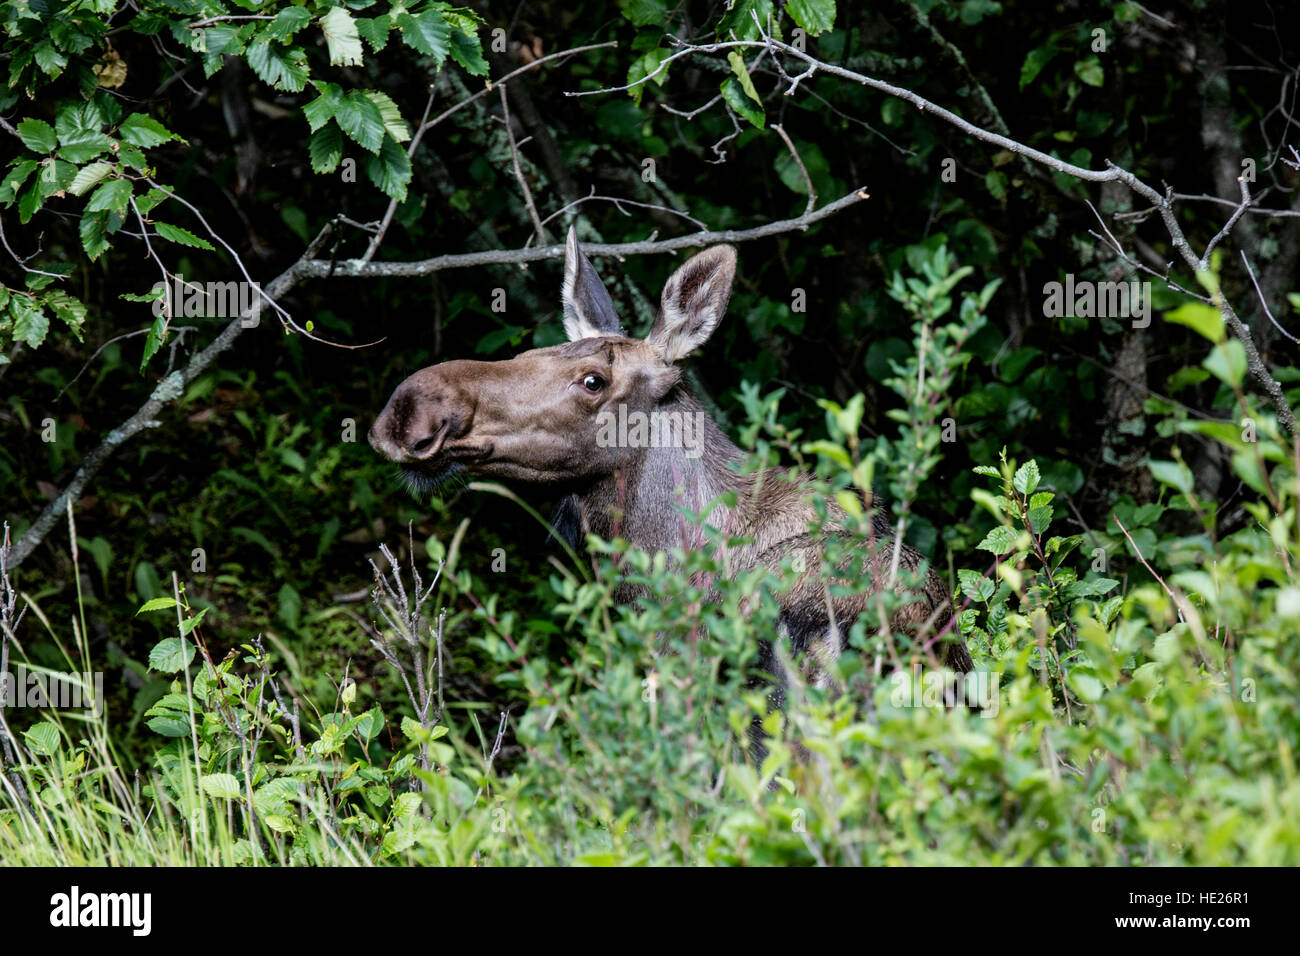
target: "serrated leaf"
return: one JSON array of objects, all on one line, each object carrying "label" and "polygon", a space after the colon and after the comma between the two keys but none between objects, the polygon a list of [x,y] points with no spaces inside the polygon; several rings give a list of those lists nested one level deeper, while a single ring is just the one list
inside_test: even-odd
[{"label": "serrated leaf", "polygon": [[76,130],[61,138],[57,156],[66,161],[78,165],[84,163],[108,150],[113,143],[107,136],[96,130]]},{"label": "serrated leaf", "polygon": [[44,721],[23,731],[24,742],[29,749],[38,756],[52,756],[60,749],[60,734],[57,726],[50,722]]},{"label": "serrated leaf", "polygon": [[451,36],[449,51],[451,58],[471,75],[479,76],[486,75],[488,71],[488,66],[482,55],[481,44],[477,36],[462,29],[454,29]]},{"label": "serrated leaf", "polygon": [[43,343],[49,328],[49,320],[40,306],[24,296],[14,296],[10,303],[10,312],[13,317],[12,336],[14,340],[23,342],[36,349]]},{"label": "serrated leaf", "polygon": [[33,51],[35,60],[42,71],[52,78],[58,77],[67,66],[67,57],[55,47],[51,41],[47,40],[38,44]]},{"label": "serrated leaf", "polygon": [[150,652],[148,661],[149,667],[162,673],[177,673],[192,661],[195,655],[195,648],[190,642],[184,641],[179,638],[166,638],[159,642]]},{"label": "serrated leaf", "polygon": [[42,120],[29,117],[18,124],[17,131],[20,139],[27,148],[37,153],[46,154],[54,151],[57,146],[57,138],[54,130],[49,124]]},{"label": "serrated leaf", "polygon": [[357,27],[350,13],[343,6],[337,6],[330,9],[320,20],[320,25],[326,39],[331,64],[336,66],[361,65],[363,60],[363,53]]},{"label": "serrated leaf", "polygon": [[409,129],[396,104],[388,95],[377,91],[362,91],[366,96],[379,108],[386,131],[399,143],[410,141],[411,135]]},{"label": "serrated leaf", "polygon": [[1001,556],[1013,549],[1018,536],[1007,527],[999,525],[993,528],[989,532],[977,547],[980,550],[988,551],[996,556]]},{"label": "serrated leaf", "polygon": [[1034,459],[1030,459],[1020,466],[1016,471],[1013,478],[1013,486],[1021,495],[1031,495],[1036,489],[1041,478],[1038,466]]},{"label": "serrated leaf", "polygon": [[309,153],[313,171],[317,173],[326,173],[333,172],[340,162],[342,151],[342,135],[336,123],[329,122],[310,137],[309,144]]},{"label": "serrated leaf", "polygon": [[310,23],[312,14],[304,7],[298,6],[289,6],[279,12],[263,32],[264,36],[282,40],[287,40]]},{"label": "serrated leaf", "polygon": [[188,720],[176,717],[158,716],[147,721],[147,726],[156,733],[169,738],[180,738],[190,735],[190,726]]},{"label": "serrated leaf", "polygon": [[238,779],[233,774],[225,773],[206,774],[201,780],[201,786],[204,792],[212,797],[228,799],[238,799],[243,795]]},{"label": "serrated leaf", "polygon": [[836,11],[836,0],[788,0],[786,10],[798,25],[814,36],[833,28]]},{"label": "serrated leaf", "polygon": [[379,109],[363,92],[354,90],[349,92],[340,102],[336,110],[334,119],[343,132],[369,152],[377,153],[384,138],[384,121]]},{"label": "serrated leaf", "polygon": [[161,610],[168,609],[176,606],[177,602],[174,598],[168,597],[161,597],[147,600],[138,610],[136,614],[146,613]]},{"label": "serrated leaf", "polygon": [[23,159],[17,162],[0,183],[0,198],[6,206],[11,205],[25,181],[40,165],[39,161]]},{"label": "serrated leaf", "polygon": [[450,51],[451,39],[451,29],[439,11],[431,9],[416,16],[409,13],[398,14],[396,22],[404,43],[419,52],[433,57],[437,65],[441,67]]},{"label": "serrated leaf", "polygon": [[140,148],[149,148],[173,140],[180,140],[180,137],[168,129],[160,122],[146,114],[134,113],[126,117],[118,128],[118,134],[122,140]]},{"label": "serrated leaf", "polygon": [[119,178],[103,184],[96,189],[86,206],[86,212],[108,211],[113,210],[124,213],[132,193],[132,183],[128,180]]},{"label": "serrated leaf", "polygon": [[324,83],[319,86],[320,96],[303,107],[304,114],[308,122],[311,132],[315,133],[334,116],[338,105],[342,98],[342,90],[335,84]]},{"label": "serrated leaf", "polygon": [[171,242],[195,248],[204,249],[210,251],[215,251],[211,243],[186,229],[165,223],[154,223],[154,227],[159,236]]},{"label": "serrated leaf", "polygon": [[147,215],[167,198],[170,198],[171,193],[166,190],[155,188],[151,188],[144,196],[136,199],[136,207],[142,215]]},{"label": "serrated leaf", "polygon": [[84,213],[78,225],[78,229],[83,248],[88,258],[94,261],[110,246],[106,236],[109,214],[105,212]]},{"label": "serrated leaf", "polygon": [[306,84],[308,73],[305,54],[301,47],[285,47],[272,40],[260,40],[249,46],[246,55],[247,61],[259,78],[278,89],[294,92],[302,91]]},{"label": "serrated leaf", "polygon": [[393,24],[389,14],[383,14],[374,18],[356,18],[355,22],[360,35],[375,52],[380,52],[386,47]]},{"label": "serrated leaf", "polygon": [[389,197],[401,202],[406,198],[407,186],[411,178],[411,165],[406,152],[390,137],[385,137],[379,154],[368,159],[367,164],[367,173],[372,182]]},{"label": "serrated leaf", "polygon": [[112,167],[109,163],[97,162],[88,165],[79,170],[69,187],[69,192],[77,196],[83,195],[93,186],[111,172]]}]

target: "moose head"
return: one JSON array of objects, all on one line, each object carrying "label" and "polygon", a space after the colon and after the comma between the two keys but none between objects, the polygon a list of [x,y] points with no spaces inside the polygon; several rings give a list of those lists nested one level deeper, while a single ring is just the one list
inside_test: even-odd
[{"label": "moose head", "polygon": [[[671,276],[663,291],[659,316],[645,339],[626,336],[610,296],[569,229],[562,296],[564,328],[569,341],[561,345],[530,350],[505,361],[449,361],[417,371],[398,386],[368,434],[373,448],[402,466],[413,488],[425,490],[460,472],[544,484],[569,483],[611,474],[644,450],[644,442],[611,440],[618,422],[645,423],[681,381],[679,361],[709,338],[725,312],[736,268],[735,249],[722,244],[694,255]],[[692,432],[692,421],[678,421],[682,433]]]}]

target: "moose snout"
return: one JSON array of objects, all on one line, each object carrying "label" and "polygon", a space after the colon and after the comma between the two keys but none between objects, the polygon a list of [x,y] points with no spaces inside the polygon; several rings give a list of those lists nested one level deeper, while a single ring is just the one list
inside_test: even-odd
[{"label": "moose snout", "polygon": [[419,462],[434,458],[449,440],[458,437],[466,431],[472,415],[472,407],[442,381],[437,366],[417,372],[399,385],[367,434],[371,446],[384,457],[399,463]]}]

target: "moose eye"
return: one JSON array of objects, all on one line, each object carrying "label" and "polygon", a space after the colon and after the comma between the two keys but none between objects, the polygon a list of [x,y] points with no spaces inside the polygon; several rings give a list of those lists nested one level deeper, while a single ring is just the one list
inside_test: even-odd
[{"label": "moose eye", "polygon": [[590,392],[595,393],[601,391],[607,384],[604,378],[598,375],[593,373],[585,376],[582,381],[582,385]]}]

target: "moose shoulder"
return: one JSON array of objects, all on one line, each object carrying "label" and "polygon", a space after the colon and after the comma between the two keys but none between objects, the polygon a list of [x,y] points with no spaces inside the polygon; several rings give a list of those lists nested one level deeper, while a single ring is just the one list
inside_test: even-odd
[{"label": "moose shoulder", "polygon": [[[645,551],[667,550],[683,544],[679,505],[700,512],[728,491],[734,506],[714,505],[706,522],[747,544],[729,549],[725,566],[734,574],[760,566],[778,568],[785,557],[796,558],[796,568],[821,569],[822,549],[812,529],[819,519],[804,484],[766,470],[744,475],[737,467],[743,456],[685,387],[678,363],[711,336],[725,312],[735,272],[737,255],[731,246],[710,247],[685,262],[664,285],[659,316],[645,339],[625,335],[608,292],[569,230],[562,297],[566,344],[528,351],[506,361],[450,361],[417,371],[398,386],[368,434],[374,449],[402,466],[414,490],[429,491],[457,472],[516,480],[560,491],[576,531],[622,537]],[[873,594],[891,586],[905,596],[891,623],[894,629],[921,639],[944,637],[949,667],[968,672],[973,663],[956,633],[948,589],[914,549],[893,540],[888,523],[877,516],[867,548],[840,573],[860,578],[851,595],[832,598],[825,582],[810,570],[782,599],[781,627],[795,653],[808,652],[824,663],[844,649],[850,623],[864,611]],[[823,530],[845,528],[848,516],[831,500]]]}]

